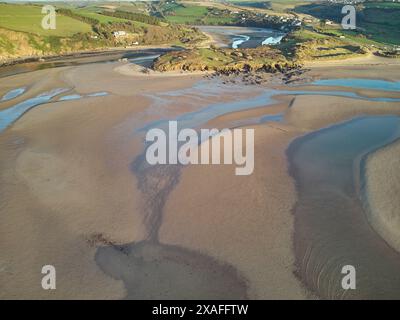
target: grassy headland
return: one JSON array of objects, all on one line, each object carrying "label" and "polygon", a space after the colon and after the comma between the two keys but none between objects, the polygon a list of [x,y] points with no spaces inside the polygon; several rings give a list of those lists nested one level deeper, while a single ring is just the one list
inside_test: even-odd
[{"label": "grassy headland", "polygon": [[399,56],[395,47],[400,41],[399,20],[394,17],[400,15],[400,4],[392,3],[367,3],[357,6],[357,30],[344,30],[340,25],[343,15],[340,11],[344,4],[334,4],[326,2],[308,2],[293,0],[277,0],[275,1],[233,1],[229,3],[206,5],[197,1],[187,1],[179,2],[173,1],[161,2],[157,5],[161,14],[165,19],[194,24],[212,24],[208,21],[210,17],[219,16],[226,20],[219,20],[225,25],[269,27],[286,31],[287,35],[279,45],[253,49],[225,49],[221,48],[195,49],[177,53],[168,53],[157,60],[153,67],[159,71],[173,70],[245,71],[263,70],[276,71],[282,71],[289,67],[301,65],[307,61],[324,60],[340,60],[364,55],[370,53],[390,57],[395,57]]},{"label": "grassy headland", "polygon": [[[206,39],[205,35],[196,29],[195,25],[217,25],[273,28],[288,33],[279,46],[268,49],[259,49],[260,52],[273,52],[274,57],[283,56],[286,61],[297,64],[310,60],[343,59],[371,52],[388,57],[398,57],[400,52],[396,46],[400,44],[400,22],[397,18],[400,14],[400,4],[390,2],[368,2],[357,5],[357,30],[343,30],[340,25],[343,16],[341,12],[342,4],[325,2],[306,2],[299,0],[234,0],[227,2],[175,0],[163,0],[154,2],[116,3],[99,2],[82,5],[71,3],[56,3],[57,13],[57,30],[44,30],[41,26],[42,15],[40,5],[0,4],[0,62],[22,57],[54,55],[115,47],[134,47],[140,45],[177,45],[190,49],[184,53],[168,54],[157,61],[155,67],[161,69],[229,69],[234,65],[243,66],[243,59],[231,55],[227,50],[214,48],[207,51],[213,52],[212,57],[204,55],[206,51],[195,47]],[[246,63],[252,68],[264,63],[265,56],[260,56],[261,61],[251,60]],[[244,56],[255,56],[243,49],[237,49]]]},{"label": "grassy headland", "polygon": [[[0,3],[0,63],[23,57],[36,56],[56,55],[74,52],[128,46],[165,44],[186,46],[204,40],[205,36],[193,27],[169,23],[161,19],[140,12],[122,11],[117,7],[113,8],[89,5],[85,7],[75,7],[71,5],[64,5],[56,6],[57,12],[57,26],[55,30],[46,30],[41,27],[41,21],[44,16],[41,12],[41,6],[37,5],[8,4]],[[125,31],[117,35],[116,31]]]},{"label": "grassy headland", "polygon": [[169,71],[173,70],[194,71],[241,72],[261,71],[272,72],[284,72],[299,67],[308,61],[323,60],[332,60],[345,59],[363,55],[370,52],[368,48],[355,41],[348,39],[343,39],[337,36],[324,34],[308,28],[299,28],[289,33],[279,45],[271,46],[262,46],[255,48],[241,48],[237,49],[219,48],[213,46],[210,48],[198,48],[190,49],[179,52],[173,52],[167,53],[156,60],[154,64],[154,68],[159,71]]},{"label": "grassy headland", "polygon": [[[357,14],[356,19],[357,30],[351,31],[329,27],[328,25],[324,25],[325,30],[333,29],[334,32],[339,32],[345,36],[352,37],[357,36],[362,37],[368,40],[391,45],[400,45],[400,3],[394,2],[366,2],[355,5]],[[294,9],[296,13],[308,14],[321,20],[323,25],[327,20],[340,24],[344,15],[341,12],[343,4],[326,2],[318,2],[298,6]]]},{"label": "grassy headland", "polygon": [[240,49],[218,48],[213,47],[209,48],[197,48],[189,50],[177,52],[170,52],[160,57],[154,64],[154,69],[161,71],[171,71],[175,70],[192,71],[213,71],[221,73],[258,71],[275,72],[282,72],[297,67],[297,63],[287,59],[279,50],[264,46],[264,47]]},{"label": "grassy headland", "polygon": [[317,60],[342,59],[350,58],[359,55],[365,54],[369,52],[368,48],[358,41],[351,39],[343,38],[334,34],[328,34],[309,28],[302,28],[289,34],[281,43],[278,47],[282,51],[284,55],[292,59],[300,62]]}]

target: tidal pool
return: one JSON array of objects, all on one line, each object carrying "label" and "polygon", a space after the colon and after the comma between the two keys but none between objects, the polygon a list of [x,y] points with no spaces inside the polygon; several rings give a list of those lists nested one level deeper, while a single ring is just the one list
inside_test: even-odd
[{"label": "tidal pool", "polygon": [[9,108],[0,111],[0,133],[4,131],[7,127],[13,123],[19,118],[26,112],[32,108],[39,105],[49,102],[52,98],[60,94],[69,90],[71,90],[67,88],[57,88],[47,92],[43,93],[33,98],[28,99],[13,106]]},{"label": "tidal pool", "polygon": [[382,80],[374,79],[347,78],[345,79],[327,79],[317,80],[311,83],[315,85],[330,86],[336,86],[347,87],[367,89],[387,91],[400,91],[400,81],[396,82]]},{"label": "tidal pool", "polygon": [[271,45],[280,43],[280,42],[285,35],[286,34],[278,30],[263,28],[241,27],[207,26],[197,26],[202,31],[211,34],[217,37],[222,39],[222,44],[230,47],[235,49],[238,48],[254,48],[263,45]]},{"label": "tidal pool", "polygon": [[98,92],[87,94],[87,97],[96,97],[107,96],[109,93],[105,91],[100,91],[102,92]]},{"label": "tidal pool", "polygon": [[11,90],[4,95],[0,100],[0,102],[4,102],[15,98],[19,96],[25,92],[26,88],[24,87],[20,88],[18,88]]},{"label": "tidal pool", "polygon": [[[398,274],[400,267],[400,254],[390,247],[373,229],[368,222],[360,198],[360,162],[366,154],[395,140],[400,136],[400,116],[372,116],[357,118],[298,138],[289,147],[287,153],[290,165],[290,171],[296,182],[298,201],[294,209],[295,222],[294,245],[298,275],[305,285],[320,297],[328,299],[400,299],[400,278]],[[344,275],[340,272],[345,265],[353,265],[356,270],[356,290],[344,290],[340,284]]]},{"label": "tidal pool", "polygon": [[82,98],[82,96],[78,94],[74,94],[72,95],[68,95],[60,97],[61,98],[57,101],[64,101],[77,100],[81,98]]},{"label": "tidal pool", "polygon": [[[43,93],[33,98],[28,99],[6,109],[0,111],[0,133],[2,132],[9,126],[20,118],[23,114],[27,112],[34,107],[38,106],[42,104],[50,102],[54,97],[70,90],[69,88],[57,88],[47,92]],[[95,92],[84,96],[77,94],[72,94],[63,96],[58,99],[58,101],[66,101],[77,100],[86,97],[99,97],[108,95],[108,92],[103,91],[99,92]]]},{"label": "tidal pool", "polygon": [[[267,106],[275,102],[274,96],[281,95],[320,95],[346,97],[369,101],[382,102],[400,102],[400,98],[391,98],[381,97],[375,98],[365,97],[353,92],[341,91],[326,91],[284,90],[266,89],[260,94],[251,98],[237,100],[206,105],[200,109],[192,112],[185,113],[176,118],[179,124],[179,128],[192,128],[205,123],[210,120],[222,115],[232,112]],[[154,95],[150,96],[155,101],[162,101],[164,97],[171,97],[185,95],[190,95],[204,88],[198,86],[196,91],[192,88],[183,90],[172,91],[167,93],[163,93],[157,96]],[[154,127],[165,129],[168,125],[168,121],[174,119],[162,119],[149,123],[137,131],[144,131]],[[284,115],[279,115],[271,116],[267,115],[259,122],[274,121],[281,121]],[[237,86],[232,86],[232,88],[237,90]],[[218,90],[224,90],[224,88],[219,87]]]}]

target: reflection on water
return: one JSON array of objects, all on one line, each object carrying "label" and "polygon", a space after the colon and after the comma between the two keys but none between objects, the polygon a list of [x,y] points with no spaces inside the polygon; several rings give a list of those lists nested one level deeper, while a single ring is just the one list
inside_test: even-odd
[{"label": "reflection on water", "polygon": [[281,36],[269,37],[262,42],[262,45],[275,45],[280,43],[284,36],[285,35],[279,35]]},{"label": "reflection on water", "polygon": [[[264,106],[274,103],[273,96],[285,94],[292,95],[322,95],[348,97],[353,98],[379,102],[399,102],[400,98],[391,98],[381,97],[373,98],[361,96],[355,92],[337,91],[332,90],[328,91],[283,90],[265,89],[262,93],[252,98],[244,98],[234,101],[210,104],[206,105],[199,110],[185,113],[177,118],[180,128],[189,128],[198,126],[214,118],[230,112],[250,109]],[[210,86],[210,81],[201,81],[189,88],[167,92],[149,96],[154,100],[161,104],[165,103],[165,98],[171,98],[185,96],[192,97],[193,101],[207,97],[219,96],[222,91],[235,93],[241,85],[224,85],[218,82]],[[60,89],[54,89],[49,95],[45,93],[34,98],[29,99],[0,112],[0,132],[4,130],[7,126],[15,121],[27,111],[31,108],[40,104],[48,102],[51,98],[67,90],[59,92]],[[107,91],[100,91],[83,96],[79,94],[73,94],[60,97],[59,101],[63,101],[76,100],[85,97],[99,97],[108,95]],[[161,119],[146,125],[138,131],[148,130],[152,127],[167,127],[169,119]],[[25,88],[18,88],[11,91],[4,96],[9,99],[25,92]],[[270,121],[281,121],[282,115],[276,115],[274,119],[267,115],[256,122],[259,123]],[[391,82],[376,80],[382,85],[391,86]],[[338,81],[345,84],[347,79],[337,79],[331,81]],[[57,92],[52,96],[52,92]],[[250,120],[249,124],[254,123]],[[367,82],[369,86],[372,83]],[[361,81],[358,85],[362,85]]]},{"label": "reflection on water", "polygon": [[245,35],[238,35],[232,39],[232,43],[231,47],[234,49],[240,48],[238,47],[245,42],[246,42],[250,40],[250,37]]},{"label": "reflection on water", "polygon": [[[336,299],[347,298],[398,299],[400,291],[400,278],[398,274],[400,267],[400,255],[386,244],[369,225],[357,192],[359,188],[358,179],[360,174],[359,163],[363,155],[392,141],[400,136],[400,118],[396,116],[374,116],[360,118],[309,134],[294,141],[288,149],[291,175],[295,178],[298,191],[298,201],[294,209],[295,223],[294,245],[295,249],[297,272],[307,286],[322,298]],[[356,269],[357,290],[343,290],[341,286],[342,275],[341,270],[344,265],[353,265]]]},{"label": "reflection on water", "polygon": [[197,26],[202,31],[223,39],[223,44],[227,46],[231,47],[235,49],[240,48],[252,48],[257,47],[263,45],[269,45],[278,44],[282,40],[285,35],[285,33],[277,30],[265,28],[239,27],[209,26]]},{"label": "reflection on water", "polygon": [[[395,116],[377,116],[362,118],[331,127],[298,139],[290,147],[288,151],[291,172],[296,181],[298,189],[298,200],[295,210],[295,233],[294,237],[297,269],[300,277],[309,288],[322,298],[397,298],[400,291],[400,279],[396,276],[400,267],[400,255],[387,245],[369,225],[358,197],[358,189],[354,175],[354,167],[358,175],[357,165],[362,155],[395,139],[400,135],[400,118]],[[280,94],[301,95],[305,94],[341,96],[376,101],[390,101],[394,99],[363,97],[352,92],[332,91],[289,91],[265,90],[259,95],[234,101],[209,104],[198,110],[179,115],[176,119],[180,129],[186,127],[195,128],[217,117],[227,113],[264,106],[272,103],[273,96]],[[341,288],[342,268],[345,264],[355,266],[357,274],[357,290],[345,291]],[[148,184],[164,181],[166,175],[171,179],[180,174],[174,171],[175,176],[170,176],[159,168],[147,168],[154,176],[143,175],[147,178],[144,190],[146,194],[153,194],[157,187],[153,187]],[[155,127],[167,130],[168,120],[158,120],[141,129],[145,130]],[[193,94],[186,89],[156,96],[166,98]],[[262,121],[281,121],[282,114],[263,116]],[[157,204],[157,217],[162,216],[163,201],[146,201]],[[170,192],[174,185],[162,183],[161,190]],[[142,175],[143,171],[136,169],[135,174],[143,180]],[[156,199],[166,199],[157,195]]]},{"label": "reflection on water", "polygon": [[38,70],[69,66],[76,66],[94,63],[102,63],[116,61],[120,59],[140,59],[144,57],[164,54],[164,53],[175,50],[180,50],[179,46],[171,48],[138,49],[128,50],[115,50],[100,52],[91,52],[51,58],[47,58],[44,62],[33,61],[21,63],[13,65],[0,66],[0,78],[22,73],[30,72]]},{"label": "reflection on water", "polygon": [[264,123],[273,121],[274,122],[279,122],[283,121],[283,113],[278,113],[280,114],[266,115],[261,117],[260,119],[260,123]]},{"label": "reflection on water", "polygon": [[287,92],[281,91],[286,94],[305,95],[319,95],[334,96],[343,97],[354,98],[360,100],[364,100],[378,102],[400,102],[400,98],[375,97],[365,97],[358,94],[354,92],[338,91],[334,91],[330,90],[328,91],[285,91]]},{"label": "reflection on water", "polygon": [[[177,117],[175,120],[178,121],[179,130],[183,128],[195,128],[217,117],[225,114],[231,112],[245,110],[265,106],[273,102],[272,96],[276,94],[276,91],[272,90],[266,90],[265,92],[253,98],[249,98],[233,101],[209,104],[198,110],[191,112],[185,113]],[[145,131],[151,128],[159,128],[164,129],[168,127],[168,123],[170,119],[161,119],[163,120],[154,121],[138,130],[141,131]]]},{"label": "reflection on water", "polygon": [[103,91],[99,92],[97,92],[84,95],[76,94],[66,95],[59,98],[58,101],[65,101],[78,100],[87,97],[99,97],[106,96],[110,93]]},{"label": "reflection on water", "polygon": [[157,59],[162,54],[152,54],[154,55],[149,55],[140,57],[132,58],[134,59],[129,59],[129,62],[139,65],[143,67],[150,68],[152,65],[155,59]]},{"label": "reflection on water", "polygon": [[26,100],[15,105],[11,107],[0,111],[0,133],[5,130],[8,126],[14,122],[26,112],[30,109],[41,104],[49,102],[52,98],[60,94],[69,90],[71,90],[67,88],[57,88],[47,92],[43,93],[33,98]]},{"label": "reflection on water", "polygon": [[[400,269],[400,255],[384,242],[368,223],[357,193],[358,164],[364,154],[400,137],[400,118],[395,116],[376,116],[360,118],[307,135],[296,140],[288,149],[291,175],[295,178],[298,191],[298,201],[294,210],[295,220],[294,244],[299,275],[306,285],[322,298],[399,298],[400,278],[397,274]],[[212,264],[211,260],[196,256],[188,251],[158,243],[158,228],[161,222],[164,203],[179,178],[179,168],[170,166],[166,169],[142,167],[145,162],[138,158],[133,169],[138,179],[138,187],[149,200],[150,204],[145,212],[149,227],[149,243],[124,245],[120,248],[115,246],[99,249],[96,256],[97,263],[105,269],[108,262],[113,263],[114,259],[124,259],[124,263],[116,264],[106,271],[113,276],[120,276],[125,281],[129,295],[135,296],[137,279],[135,272],[145,274],[150,267],[155,269],[149,275],[158,275],[161,270],[167,274],[174,268],[181,268],[191,281],[196,281],[197,270],[195,265],[200,261]],[[255,96],[234,101],[206,104],[199,110],[187,112],[175,118],[181,127],[197,127],[221,115],[232,112],[265,106],[274,102],[273,97],[280,94],[301,95],[334,95],[374,101],[400,101],[393,98],[365,98],[353,92],[331,91],[283,91],[268,89]],[[70,89],[57,88],[0,111],[0,133],[31,108],[49,101],[56,96]],[[174,98],[182,95],[214,97],[220,94],[221,86],[210,86],[210,82],[202,82],[192,88],[159,94],[155,99]],[[349,264],[355,266],[357,273],[357,290],[344,291],[341,287],[341,267]],[[216,274],[226,275],[225,283],[232,283],[238,288],[233,297],[244,297],[245,286],[242,282],[216,266]],[[158,259],[166,254],[172,258],[178,256],[184,261],[195,262],[188,271],[180,265],[161,265]],[[373,86],[385,90],[398,91],[390,82],[369,82],[354,80],[351,86],[366,88]],[[332,82],[315,83],[316,85],[349,86],[350,79],[337,79]],[[282,121],[282,113],[256,118],[257,122]],[[143,269],[142,262],[148,250],[142,251],[142,247],[157,250]],[[141,130],[157,127],[162,128],[168,125],[167,118],[149,124]],[[83,95],[71,94],[58,99],[62,101],[80,99]],[[107,95],[106,91],[89,94],[83,97],[95,97]],[[231,91],[234,98],[237,86],[224,88]],[[17,88],[8,98],[18,93],[21,88]],[[152,282],[156,291],[158,284]],[[123,255],[123,250],[128,250],[128,254]],[[207,275],[214,280],[213,274]]]},{"label": "reflection on water", "polygon": [[97,92],[86,95],[89,97],[96,97],[107,96],[109,93],[105,91],[100,91],[102,92]]},{"label": "reflection on water", "polygon": [[82,96],[78,94],[74,94],[72,95],[68,95],[61,97],[60,98],[58,101],[67,101],[80,99]]},{"label": "reflection on water", "polygon": [[[71,89],[65,88],[57,88],[47,92],[43,93],[33,98],[28,99],[17,104],[4,110],[0,110],[0,133],[6,129],[10,125],[20,118],[21,116],[32,108],[48,102],[54,97],[70,90]],[[68,101],[77,100],[86,97],[99,97],[108,95],[108,92],[102,91],[89,94],[84,96],[77,94],[66,95],[59,98],[58,101]]]},{"label": "reflection on water", "polygon": [[0,102],[2,102],[10,100],[15,98],[19,96],[25,92],[26,88],[24,87],[20,88],[14,89],[6,93],[0,100]]},{"label": "reflection on water", "polygon": [[[260,94],[251,98],[244,98],[233,101],[209,104],[205,105],[200,109],[192,112],[188,112],[181,115],[173,120],[177,120],[180,128],[190,128],[198,126],[205,123],[210,120],[222,115],[232,112],[251,109],[266,106],[276,102],[272,97],[279,95],[320,95],[346,97],[369,101],[382,102],[400,102],[400,98],[392,98],[380,97],[376,98],[364,97],[354,92],[340,91],[326,91],[284,90],[266,89]],[[171,97],[194,94],[194,92],[198,93],[202,88],[200,85],[195,92],[193,88],[173,91],[156,95],[148,96],[161,103],[165,97]],[[162,119],[150,123],[138,130],[144,131],[155,127],[163,129],[167,128],[169,119]],[[272,121],[281,121],[282,115],[275,115],[272,119],[270,115],[266,115],[261,122]],[[203,93],[211,95],[216,90],[210,88],[210,93]],[[238,90],[237,86],[232,86],[230,90]],[[220,93],[224,88],[218,87]]]},{"label": "reflection on water", "polygon": [[313,82],[314,85],[333,86],[337,86],[357,88],[368,89],[388,91],[400,91],[400,81],[398,82],[387,81],[383,80],[371,79],[348,78],[346,79],[329,79],[317,80]]}]

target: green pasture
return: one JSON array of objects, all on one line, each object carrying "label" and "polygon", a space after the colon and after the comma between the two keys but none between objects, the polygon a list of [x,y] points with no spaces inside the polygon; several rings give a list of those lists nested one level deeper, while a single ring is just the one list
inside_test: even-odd
[{"label": "green pasture", "polygon": [[66,16],[58,15],[56,17],[56,30],[44,30],[41,25],[42,20],[45,15],[41,13],[42,7],[40,6],[26,5],[6,4],[0,3],[0,27],[11,30],[31,33],[43,36],[51,36],[68,37],[80,32],[83,33],[91,31],[91,26],[88,24]]}]

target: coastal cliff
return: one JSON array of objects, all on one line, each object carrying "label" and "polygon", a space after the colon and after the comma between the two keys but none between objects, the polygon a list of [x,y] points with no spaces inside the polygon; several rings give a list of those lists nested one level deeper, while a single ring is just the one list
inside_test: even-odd
[{"label": "coastal cliff", "polygon": [[298,63],[289,60],[278,50],[265,46],[260,47],[240,49],[214,48],[216,47],[195,49],[176,52],[170,52],[158,58],[154,63],[153,68],[158,71],[175,71],[179,70],[186,71],[211,71],[223,73],[259,71],[276,72],[283,72],[298,67]]}]

